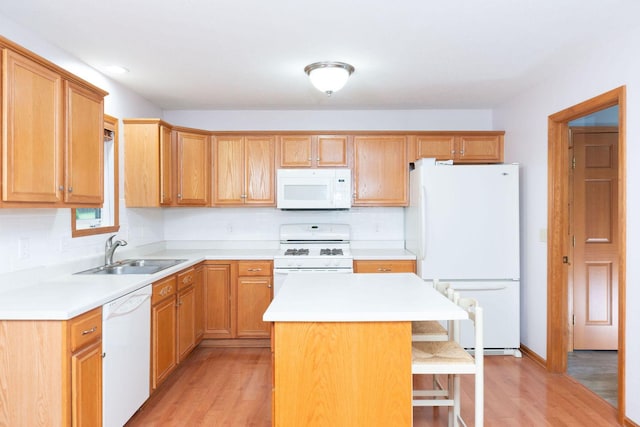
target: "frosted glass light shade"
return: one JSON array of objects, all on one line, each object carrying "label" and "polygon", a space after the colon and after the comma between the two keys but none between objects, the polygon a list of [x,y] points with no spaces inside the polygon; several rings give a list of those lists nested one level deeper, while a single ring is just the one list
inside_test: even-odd
[{"label": "frosted glass light shade", "polygon": [[312,84],[319,90],[330,96],[334,92],[340,90],[346,83],[349,76],[354,72],[354,67],[348,64],[340,62],[318,62],[308,65],[305,69],[305,73],[308,74]]}]

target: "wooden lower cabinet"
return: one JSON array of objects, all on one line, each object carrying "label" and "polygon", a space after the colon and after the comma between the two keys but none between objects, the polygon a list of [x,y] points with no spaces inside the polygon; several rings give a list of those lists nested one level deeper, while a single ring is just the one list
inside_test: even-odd
[{"label": "wooden lower cabinet", "polygon": [[270,338],[270,324],[262,320],[263,315],[270,303],[273,297],[273,285],[272,272],[273,266],[271,261],[238,261],[237,300],[237,332],[236,336],[239,338]]},{"label": "wooden lower cabinet", "polygon": [[102,422],[102,309],[99,307],[67,321],[37,320],[0,320],[0,403],[0,425],[37,427],[42,426],[99,426]]},{"label": "wooden lower cabinet", "polygon": [[206,262],[204,270],[205,325],[204,338],[211,339],[232,338],[234,334],[232,323],[231,303],[232,299],[231,272],[231,263],[214,263]]},{"label": "wooden lower cabinet", "polygon": [[195,276],[195,269],[192,268],[178,274],[178,279],[177,312],[177,343],[178,361],[180,362],[185,359],[188,355],[196,346],[196,305]]},{"label": "wooden lower cabinet", "polygon": [[195,281],[194,285],[195,291],[195,329],[196,345],[200,343],[204,337],[205,327],[205,309],[204,286],[204,265],[198,265],[195,269]]},{"label": "wooden lower cabinet", "polygon": [[71,359],[72,405],[72,426],[100,426],[102,421],[102,340],[93,343],[72,354]]},{"label": "wooden lower cabinet", "polygon": [[227,262],[209,261],[205,263],[204,295],[205,299],[205,328],[204,339],[269,338],[270,334],[269,325],[262,321],[262,315],[270,303],[273,296],[273,280],[272,273],[273,265],[271,260],[254,260],[250,261],[231,261]]},{"label": "wooden lower cabinet", "polygon": [[354,273],[401,273],[403,272],[416,273],[416,260],[354,260]]},{"label": "wooden lower cabinet", "polygon": [[176,344],[177,328],[176,295],[176,277],[172,275],[153,284],[153,288],[151,314],[151,345],[152,352],[151,359],[151,388],[155,390],[177,366],[177,348]]}]

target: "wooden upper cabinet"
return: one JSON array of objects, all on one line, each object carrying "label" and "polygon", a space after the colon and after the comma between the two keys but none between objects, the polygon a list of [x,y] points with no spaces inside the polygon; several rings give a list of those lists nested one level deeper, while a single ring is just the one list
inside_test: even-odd
[{"label": "wooden upper cabinet", "polygon": [[207,205],[209,202],[210,186],[210,171],[211,167],[210,158],[210,138],[208,135],[181,131],[177,131],[176,164],[176,182],[177,190],[176,205]]},{"label": "wooden upper cabinet", "polygon": [[65,202],[76,204],[93,204],[102,205],[104,188],[104,147],[102,143],[104,126],[103,109],[103,97],[96,94],[72,82],[66,82],[66,144],[66,173],[67,179],[65,197]]},{"label": "wooden upper cabinet", "polygon": [[275,136],[232,136],[216,136],[214,146],[214,188],[213,205],[242,205],[275,206]]},{"label": "wooden upper cabinet", "polygon": [[354,182],[354,206],[406,206],[408,202],[408,175],[407,136],[354,136],[354,166],[353,170]]},{"label": "wooden upper cabinet", "polygon": [[349,167],[349,140],[347,136],[341,135],[288,135],[279,137],[280,157],[280,167],[285,168],[324,167]]},{"label": "wooden upper cabinet", "polygon": [[174,200],[173,196],[175,192],[174,187],[174,170],[173,161],[175,157],[174,149],[175,145],[173,141],[175,133],[168,126],[160,125],[159,130],[160,160],[159,158],[160,172],[159,170],[160,178],[160,204],[169,206],[173,204]]},{"label": "wooden upper cabinet", "polygon": [[211,144],[209,135],[205,132],[174,129],[169,124],[157,119],[123,119],[125,130],[125,199],[127,207],[190,206],[204,206],[209,204],[210,196],[210,175],[211,167],[210,156]]},{"label": "wooden upper cabinet", "polygon": [[428,157],[440,160],[452,160],[457,163],[498,163],[503,162],[504,153],[504,132],[477,132],[475,133],[454,133],[427,135],[418,135],[416,138],[416,158],[424,158]]},{"label": "wooden upper cabinet", "polygon": [[127,207],[153,207],[160,206],[161,201],[170,203],[173,188],[171,172],[173,168],[171,162],[173,158],[170,127],[158,120],[147,121],[143,120],[132,120],[124,119],[125,147],[125,202]]},{"label": "wooden upper cabinet", "polygon": [[20,48],[4,48],[0,45],[2,56],[2,101],[3,105],[2,124],[4,131],[2,139],[2,205],[6,207],[86,207],[101,206],[103,199],[103,100],[106,92],[75,79],[63,70]]},{"label": "wooden upper cabinet", "polygon": [[64,146],[62,121],[63,81],[61,75],[13,51],[4,49],[3,98],[6,99],[3,126],[6,136],[3,140],[3,202],[40,202],[57,203],[62,201],[63,192],[58,188],[64,185],[64,180],[62,163]]}]

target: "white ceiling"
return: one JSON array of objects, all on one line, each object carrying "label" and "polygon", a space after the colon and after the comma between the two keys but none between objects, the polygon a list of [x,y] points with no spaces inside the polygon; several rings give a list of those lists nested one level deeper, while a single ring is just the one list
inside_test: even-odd
[{"label": "white ceiling", "polygon": [[[639,24],[640,0],[224,0],[11,0],[0,2],[0,14],[29,29],[99,70],[114,63],[130,69],[129,74],[110,76],[166,110],[191,109],[405,109],[428,108],[492,108],[541,78],[552,66],[563,66],[561,58],[570,50],[587,48],[598,39]],[[349,62],[356,70],[343,90],[329,98],[312,87],[302,69],[309,63],[324,60]]]}]

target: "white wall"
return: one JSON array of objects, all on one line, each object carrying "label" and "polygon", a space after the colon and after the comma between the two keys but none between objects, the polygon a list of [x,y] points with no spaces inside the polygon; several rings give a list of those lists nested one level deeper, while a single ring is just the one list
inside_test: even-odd
[{"label": "white wall", "polygon": [[494,112],[496,128],[505,129],[509,136],[505,154],[506,161],[519,161],[522,165],[522,342],[542,357],[546,357],[546,297],[546,245],[540,235],[547,227],[547,117],[552,114],[622,85],[627,86],[627,184],[627,256],[626,377],[627,417],[640,423],[640,365],[637,361],[640,354],[640,336],[637,331],[640,320],[640,311],[633,309],[640,296],[640,186],[640,87],[640,59],[637,54],[640,49],[640,28],[624,34],[561,57],[553,64],[549,64],[543,80],[537,85],[498,108]]},{"label": "white wall", "polygon": [[354,208],[344,211],[283,211],[273,208],[190,208],[185,209],[166,209],[164,214],[165,226],[165,236],[167,240],[264,240],[276,242],[279,238],[279,225],[286,223],[344,223],[351,225],[351,238],[356,246],[364,241],[379,247],[404,247],[404,215],[403,208]]},{"label": "white wall", "polygon": [[[75,238],[71,238],[71,224],[70,209],[4,209],[0,210],[0,274],[39,266],[56,264],[74,258],[89,256],[103,253],[106,235]],[[111,80],[57,47],[38,37],[32,31],[20,26],[0,15],[0,27],[4,37],[30,50],[109,92],[105,100],[105,113],[121,119],[127,117],[159,117],[162,111],[143,98]],[[123,208],[125,200],[121,200],[120,221],[122,230],[117,234],[135,245],[147,243],[163,239],[162,212],[152,212],[139,214]],[[123,132],[120,131],[120,159],[124,153]],[[123,183],[121,178],[120,189],[123,196]],[[123,176],[122,161],[120,175]]]}]

